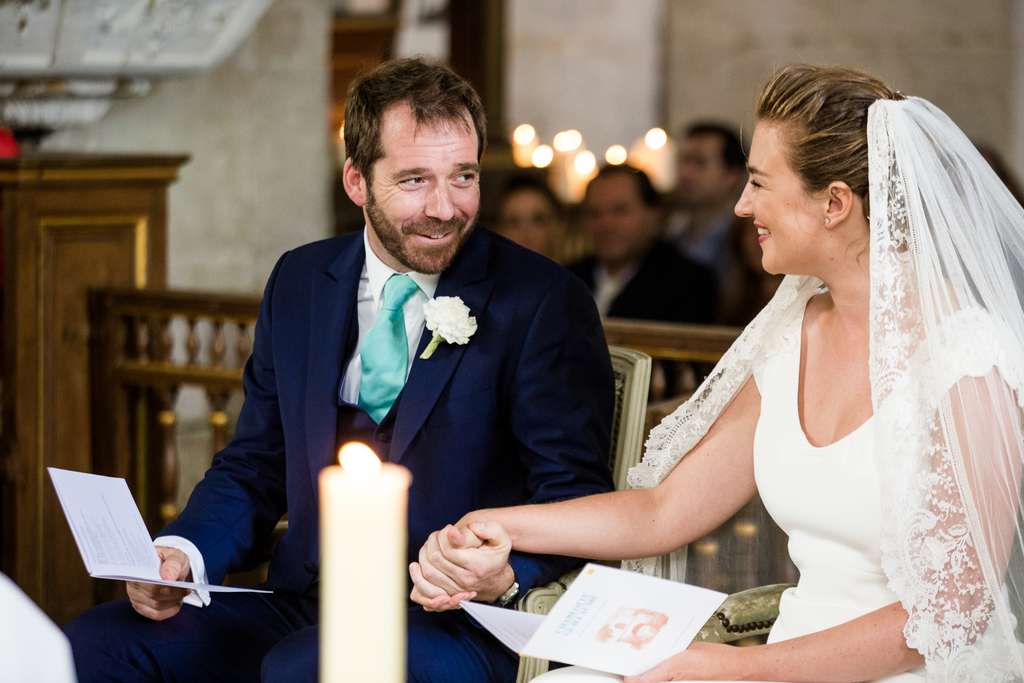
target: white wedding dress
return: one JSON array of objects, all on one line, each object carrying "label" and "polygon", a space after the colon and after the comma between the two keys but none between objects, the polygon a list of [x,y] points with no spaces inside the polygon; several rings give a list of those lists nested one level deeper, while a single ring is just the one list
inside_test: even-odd
[{"label": "white wedding dress", "polygon": [[[834,627],[899,600],[889,588],[881,567],[881,507],[879,483],[873,452],[873,417],[835,443],[818,448],[809,443],[798,418],[798,391],[802,316],[795,316],[775,352],[753,372],[762,400],[754,447],[755,480],[765,508],[789,536],[789,554],[801,573],[798,586],[783,593],[779,616],[769,635],[769,644]],[[589,681],[621,681],[621,677],[574,667],[552,671],[534,680],[540,683],[585,683]],[[923,683],[925,676],[923,665],[912,671],[879,680],[885,683]]]}]

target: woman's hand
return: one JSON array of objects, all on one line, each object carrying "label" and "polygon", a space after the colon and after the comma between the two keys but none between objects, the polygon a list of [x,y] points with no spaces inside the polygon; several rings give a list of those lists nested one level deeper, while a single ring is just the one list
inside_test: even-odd
[{"label": "woman's hand", "polygon": [[641,676],[626,676],[623,683],[658,683],[665,681],[742,680],[739,669],[740,660],[744,649],[728,645],[702,642],[692,642],[686,650],[671,657],[663,662],[654,669]]}]

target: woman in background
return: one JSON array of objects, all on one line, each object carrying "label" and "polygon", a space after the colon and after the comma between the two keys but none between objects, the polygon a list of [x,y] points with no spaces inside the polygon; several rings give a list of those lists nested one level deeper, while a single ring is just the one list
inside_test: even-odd
[{"label": "woman in background", "polygon": [[736,265],[732,285],[726,293],[717,322],[729,326],[746,326],[771,300],[785,276],[766,272],[761,262],[762,251],[759,242],[759,235],[751,219],[733,222],[728,237],[729,247]]},{"label": "woman in background", "polygon": [[513,241],[552,260],[560,261],[566,231],[563,207],[553,193],[544,183],[529,176],[516,176],[509,181],[499,199],[495,231]]}]

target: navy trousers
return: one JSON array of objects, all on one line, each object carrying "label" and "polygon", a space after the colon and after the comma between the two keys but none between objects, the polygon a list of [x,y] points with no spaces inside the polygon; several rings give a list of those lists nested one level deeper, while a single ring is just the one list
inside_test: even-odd
[{"label": "navy trousers", "polygon": [[[278,593],[270,595],[247,593],[214,595],[211,605],[199,609],[186,605],[176,616],[162,622],[151,621],[135,613],[127,599],[96,606],[69,623],[64,629],[72,645],[79,683],[203,682],[232,683],[317,683],[319,657],[318,604],[315,598]],[[432,614],[413,604],[408,609],[408,683],[459,683],[515,681],[519,658],[482,629],[472,624],[461,610]]]}]

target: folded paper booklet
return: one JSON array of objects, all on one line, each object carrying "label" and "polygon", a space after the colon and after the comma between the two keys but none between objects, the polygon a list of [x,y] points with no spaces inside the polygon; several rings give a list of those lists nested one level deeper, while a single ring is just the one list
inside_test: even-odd
[{"label": "folded paper booklet", "polygon": [[48,471],[89,575],[98,578],[136,581],[216,592],[272,592],[242,587],[233,587],[164,580],[159,575],[160,560],[138,508],[124,479],[52,468]]},{"label": "folded paper booklet", "polygon": [[574,582],[546,616],[469,602],[461,603],[465,610],[507,646],[519,654],[582,666],[619,675],[642,675],[671,656],[686,649],[702,626],[726,598],[726,594],[694,586],[595,564],[587,564]]}]

